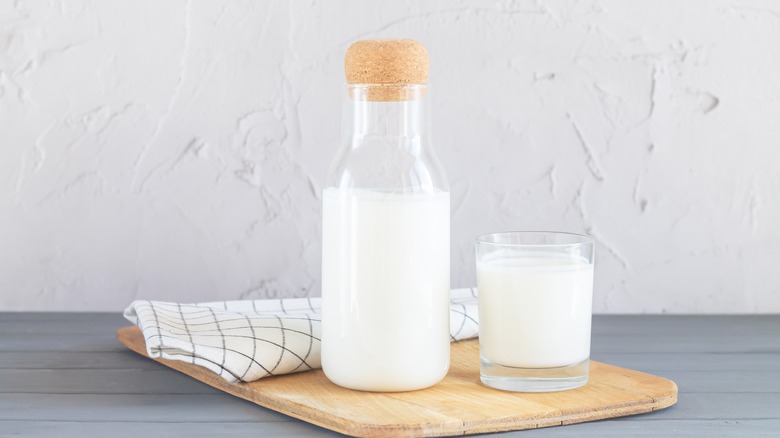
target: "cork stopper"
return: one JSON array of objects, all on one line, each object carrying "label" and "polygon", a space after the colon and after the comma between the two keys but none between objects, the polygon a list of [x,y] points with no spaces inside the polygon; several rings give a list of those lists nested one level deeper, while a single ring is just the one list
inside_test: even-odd
[{"label": "cork stopper", "polygon": [[409,39],[391,39],[387,40],[361,40],[354,43],[348,48],[345,58],[345,67],[346,79],[349,84],[368,84],[366,98],[371,101],[390,101],[411,100],[420,97],[419,91],[410,93],[408,85],[418,84],[422,85],[427,84],[429,60],[426,48],[417,41]]}]

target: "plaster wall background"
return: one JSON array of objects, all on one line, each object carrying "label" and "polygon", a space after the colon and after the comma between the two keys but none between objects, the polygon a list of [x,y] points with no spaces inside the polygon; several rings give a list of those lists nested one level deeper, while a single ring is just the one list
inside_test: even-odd
[{"label": "plaster wall background", "polygon": [[134,299],[192,301],[320,295],[320,194],[328,165],[339,143],[344,51],[359,38],[412,37],[426,44],[431,55],[434,142],[452,185],[452,286],[460,287],[474,284],[473,238],[481,233],[514,229],[554,229],[591,233],[599,242],[594,310],[599,313],[780,313],[780,3],[768,1],[554,1],[548,2],[414,1],[1,1],[0,6],[0,310],[119,310]]}]

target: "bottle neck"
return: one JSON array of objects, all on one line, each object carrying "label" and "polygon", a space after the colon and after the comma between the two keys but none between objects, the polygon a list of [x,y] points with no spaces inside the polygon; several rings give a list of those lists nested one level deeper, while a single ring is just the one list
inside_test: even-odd
[{"label": "bottle neck", "polygon": [[422,142],[410,140],[423,138],[426,134],[427,121],[426,116],[427,101],[426,96],[426,86],[417,84],[397,86],[354,84],[349,85],[348,116],[352,122],[344,127],[350,131],[345,133],[354,140],[350,143],[354,149],[360,146],[366,142],[360,140],[366,138],[380,139],[405,138],[404,144],[420,146]]},{"label": "bottle neck", "polygon": [[335,156],[328,174],[328,186],[346,190],[363,189],[385,192],[423,192],[448,191],[446,176],[429,142],[428,127],[428,99],[425,85],[402,85],[398,86],[351,84],[345,97],[342,146]]}]

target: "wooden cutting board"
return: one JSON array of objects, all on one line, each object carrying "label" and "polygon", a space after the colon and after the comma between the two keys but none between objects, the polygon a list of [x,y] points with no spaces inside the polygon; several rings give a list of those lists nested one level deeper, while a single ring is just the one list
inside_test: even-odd
[{"label": "wooden cutting board", "polygon": [[[348,390],[331,383],[320,370],[262,379],[254,382],[231,384],[205,368],[182,362],[161,359],[157,361],[218,389],[265,407],[337,432],[355,436],[445,436],[528,429],[583,422],[650,412],[671,406],[677,402],[677,385],[668,379],[591,360],[589,384],[575,390],[553,393],[515,393],[496,390],[485,386],[479,380],[479,343],[476,339],[452,343],[450,371],[442,382],[429,389],[400,393],[373,393]],[[137,353],[147,356],[141,330],[133,326],[118,330],[117,335],[120,342]]]}]

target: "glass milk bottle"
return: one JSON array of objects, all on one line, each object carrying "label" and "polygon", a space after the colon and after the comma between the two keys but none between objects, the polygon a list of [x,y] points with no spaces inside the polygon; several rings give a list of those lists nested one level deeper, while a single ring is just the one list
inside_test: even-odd
[{"label": "glass milk bottle", "polygon": [[414,40],[365,40],[356,42],[347,51],[345,62],[347,87],[343,117],[343,142],[332,164],[323,194],[322,315],[322,367],[327,377],[339,386],[366,391],[409,391],[433,386],[446,375],[449,365],[449,280],[450,208],[448,183],[427,136],[427,96],[428,58],[426,48]]}]

